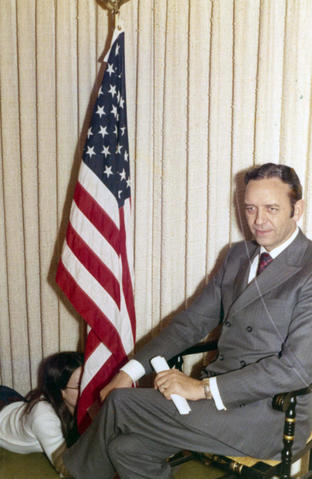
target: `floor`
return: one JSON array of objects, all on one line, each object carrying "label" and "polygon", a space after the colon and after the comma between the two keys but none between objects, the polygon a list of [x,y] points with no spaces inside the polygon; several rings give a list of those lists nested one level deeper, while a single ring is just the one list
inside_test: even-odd
[{"label": "floor", "polygon": [[[55,471],[43,454],[36,453],[25,455],[16,454],[0,449],[0,479],[59,479],[59,475]],[[194,461],[191,461],[175,468],[174,473],[175,479],[217,479],[225,473],[215,468],[208,467]]]},{"label": "floor", "polygon": [[191,461],[186,463],[178,468],[174,471],[174,475],[175,479],[216,479],[222,476],[224,476],[225,472],[212,466],[208,467],[199,463],[200,462]]}]

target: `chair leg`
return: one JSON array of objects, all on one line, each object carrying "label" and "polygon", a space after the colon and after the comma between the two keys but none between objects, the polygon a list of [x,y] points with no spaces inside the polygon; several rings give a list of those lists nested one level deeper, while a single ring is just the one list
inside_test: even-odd
[{"label": "chair leg", "polygon": [[285,414],[284,432],[283,439],[284,447],[282,453],[282,459],[280,479],[290,479],[290,474],[292,459],[292,447],[294,439],[295,429],[296,414],[295,410],[296,406],[296,398],[294,395],[290,400],[289,406]]}]

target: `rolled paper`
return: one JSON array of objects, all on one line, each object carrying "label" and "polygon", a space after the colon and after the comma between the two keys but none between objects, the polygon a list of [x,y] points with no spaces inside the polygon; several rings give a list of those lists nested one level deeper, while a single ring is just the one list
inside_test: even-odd
[{"label": "rolled paper", "polygon": [[[172,393],[171,398],[179,412],[181,415],[188,414],[191,410],[191,409],[186,399],[183,397],[177,394],[173,394]],[[170,369],[168,364],[164,357],[160,356],[157,356],[151,359],[151,363],[156,373]]]}]

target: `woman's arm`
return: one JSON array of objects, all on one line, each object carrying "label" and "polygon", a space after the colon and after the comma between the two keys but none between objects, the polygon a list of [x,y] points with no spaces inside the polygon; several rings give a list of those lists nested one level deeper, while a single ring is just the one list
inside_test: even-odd
[{"label": "woman's arm", "polygon": [[66,479],[73,479],[73,477],[69,472],[66,467],[63,461],[63,455],[64,453],[67,449],[66,443],[64,441],[52,454],[51,460],[57,472],[59,472],[61,476],[62,477]]},{"label": "woman's arm", "polygon": [[61,477],[69,478],[71,477],[65,467],[62,458],[67,447],[63,434],[60,420],[54,411],[51,405],[46,401],[39,401],[34,407],[26,418],[28,424],[37,440],[40,444],[41,448],[57,471],[63,476]]}]

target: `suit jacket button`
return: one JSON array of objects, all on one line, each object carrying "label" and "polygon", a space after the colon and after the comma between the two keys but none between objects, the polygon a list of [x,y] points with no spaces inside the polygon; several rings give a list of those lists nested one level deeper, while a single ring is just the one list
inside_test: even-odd
[{"label": "suit jacket button", "polygon": [[241,359],[240,364],[242,368],[246,366],[246,363],[243,359],[242,361]]},{"label": "suit jacket button", "polygon": [[219,354],[218,359],[222,361],[224,358],[225,357],[221,354]]},{"label": "suit jacket button", "polygon": [[247,332],[252,332],[252,327],[251,326],[247,326],[246,328]]},{"label": "suit jacket button", "polygon": [[224,324],[226,325],[224,326],[230,327],[231,326],[231,322],[227,320],[227,322],[226,320]]}]

